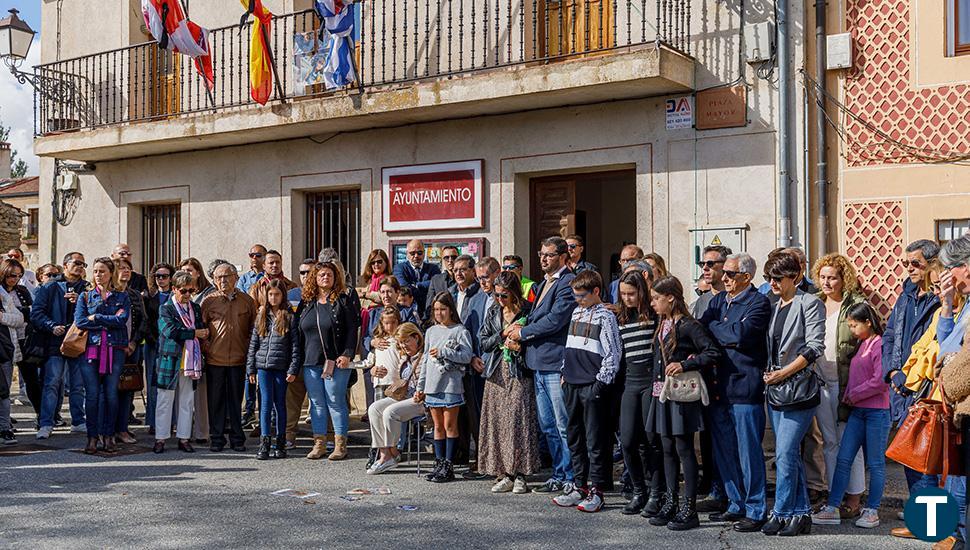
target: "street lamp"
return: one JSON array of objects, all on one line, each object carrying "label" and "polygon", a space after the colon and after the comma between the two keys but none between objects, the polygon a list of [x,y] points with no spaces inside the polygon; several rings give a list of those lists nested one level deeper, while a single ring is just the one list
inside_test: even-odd
[{"label": "street lamp", "polygon": [[19,18],[17,8],[9,9],[10,16],[0,20],[0,57],[17,77],[17,69],[21,65],[28,55],[35,33],[26,22]]}]

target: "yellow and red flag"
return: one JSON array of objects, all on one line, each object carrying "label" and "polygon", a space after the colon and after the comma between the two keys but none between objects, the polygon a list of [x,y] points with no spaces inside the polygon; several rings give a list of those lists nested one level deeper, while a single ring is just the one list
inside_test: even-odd
[{"label": "yellow and red flag", "polygon": [[241,4],[247,9],[241,20],[242,25],[251,13],[254,17],[251,34],[249,57],[250,69],[250,80],[251,96],[253,100],[261,104],[265,104],[271,96],[273,85],[273,62],[272,53],[268,39],[270,35],[273,13],[263,6],[261,0],[240,0]]}]

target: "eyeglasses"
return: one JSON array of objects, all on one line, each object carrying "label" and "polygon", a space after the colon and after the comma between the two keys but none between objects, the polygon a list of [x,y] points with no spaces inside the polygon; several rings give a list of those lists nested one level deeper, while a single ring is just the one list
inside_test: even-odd
[{"label": "eyeglasses", "polygon": [[706,261],[701,261],[697,262],[697,267],[702,268],[713,269],[716,265],[725,263],[722,261],[717,261],[710,260]]},{"label": "eyeglasses", "polygon": [[300,270],[299,273],[301,276],[305,276],[309,274],[310,271],[308,270]]},{"label": "eyeglasses", "polygon": [[491,281],[491,277],[487,276],[478,276],[480,277],[476,277],[476,280],[480,282],[486,282]]},{"label": "eyeglasses", "polygon": [[915,269],[921,269],[927,267],[928,264],[922,263],[918,260],[907,260],[905,259],[900,262],[904,268],[911,266]]},{"label": "eyeglasses", "polygon": [[171,277],[171,275],[167,273],[156,273],[154,276],[155,279],[167,279]]},{"label": "eyeglasses", "polygon": [[442,260],[447,261],[453,261],[457,259],[458,257],[458,255],[449,255],[445,256],[442,256]]},{"label": "eyeglasses", "polygon": [[771,282],[780,283],[780,282],[788,277],[773,276],[765,275],[763,279],[767,282]]},{"label": "eyeglasses", "polygon": [[252,252],[248,254],[249,257],[255,259],[263,258],[265,254],[256,252]]},{"label": "eyeglasses", "polygon": [[507,299],[510,297],[510,293],[504,293],[494,292],[493,295],[496,299]]},{"label": "eyeglasses", "polygon": [[383,259],[378,259],[371,262],[370,265],[381,265],[385,263]]},{"label": "eyeglasses", "polygon": [[11,273],[7,275],[6,278],[14,278],[19,280],[22,276],[22,275],[15,273]]},{"label": "eyeglasses", "polygon": [[196,291],[195,290],[194,288],[181,288],[177,290],[181,296],[182,294],[183,296],[192,294]]},{"label": "eyeglasses", "polygon": [[561,254],[554,252],[539,252],[537,256],[541,259],[546,258],[546,259],[550,259],[558,257]]},{"label": "eyeglasses", "polygon": [[581,300],[585,298],[590,295],[590,292],[586,291],[587,292],[578,292],[574,291],[573,294],[574,298],[578,300]]},{"label": "eyeglasses", "polygon": [[121,252],[117,252],[116,255],[122,257],[129,257],[132,255],[130,251],[119,251]]},{"label": "eyeglasses", "polygon": [[733,279],[738,275],[744,273],[742,272],[736,271],[722,270],[723,274],[728,277],[732,279]]},{"label": "eyeglasses", "polygon": [[575,249],[580,245],[576,244],[567,244],[568,249],[573,250]]},{"label": "eyeglasses", "polygon": [[78,266],[82,268],[84,268],[88,267],[88,264],[82,261],[78,260],[71,260],[66,264]]},{"label": "eyeglasses", "polygon": [[502,266],[502,270],[505,271],[513,271],[518,269],[522,267],[521,266],[516,264],[508,264]]}]

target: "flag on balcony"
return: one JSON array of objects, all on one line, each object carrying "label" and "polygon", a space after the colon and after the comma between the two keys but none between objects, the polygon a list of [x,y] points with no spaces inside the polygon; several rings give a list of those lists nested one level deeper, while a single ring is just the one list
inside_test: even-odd
[{"label": "flag on balcony", "polygon": [[273,15],[268,9],[263,6],[261,0],[240,0],[241,4],[248,9],[239,22],[244,26],[250,14],[254,19],[251,31],[250,49],[249,54],[251,98],[261,104],[265,104],[271,96],[273,85],[273,55],[268,38],[270,34]]},{"label": "flag on balcony", "polygon": [[214,86],[214,76],[210,48],[208,40],[208,30],[188,20],[180,0],[141,0],[142,11],[146,26],[161,48],[193,58],[196,69],[203,78],[207,88],[211,91]]},{"label": "flag on balcony", "polygon": [[[329,89],[345,87],[353,83],[356,78],[354,64],[354,41],[353,37],[355,20],[355,12],[353,2],[346,0],[315,0],[314,5],[315,12],[323,21],[320,36],[321,43],[328,44],[326,55],[326,67],[323,74],[325,86]],[[329,33],[329,38],[324,35]]]}]

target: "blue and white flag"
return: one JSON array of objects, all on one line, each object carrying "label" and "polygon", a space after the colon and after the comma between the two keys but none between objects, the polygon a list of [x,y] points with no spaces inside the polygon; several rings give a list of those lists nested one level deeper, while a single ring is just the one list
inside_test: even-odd
[{"label": "blue and white flag", "polygon": [[322,43],[327,44],[326,61],[326,67],[323,72],[324,84],[328,89],[341,88],[351,85],[356,79],[354,64],[354,37],[355,11],[353,2],[346,0],[314,0],[314,10],[323,22],[320,39]]}]

